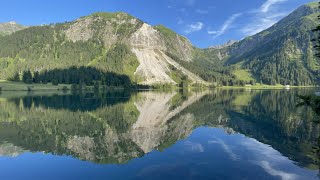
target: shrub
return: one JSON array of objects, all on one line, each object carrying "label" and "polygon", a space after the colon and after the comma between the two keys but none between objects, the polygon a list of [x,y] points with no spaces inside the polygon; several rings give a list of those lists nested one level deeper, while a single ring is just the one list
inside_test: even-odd
[{"label": "shrub", "polygon": [[57,86],[58,85],[58,81],[55,79],[52,80],[52,85]]},{"label": "shrub", "polygon": [[68,88],[67,86],[63,86],[62,90],[65,92],[69,89]]},{"label": "shrub", "polygon": [[32,88],[32,86],[28,86],[27,89],[27,91],[32,91],[33,86]]}]

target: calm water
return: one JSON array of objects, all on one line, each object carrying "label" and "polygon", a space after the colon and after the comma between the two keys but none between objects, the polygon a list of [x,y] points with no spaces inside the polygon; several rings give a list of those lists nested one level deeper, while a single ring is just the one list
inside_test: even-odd
[{"label": "calm water", "polygon": [[296,107],[298,100],[295,94],[305,94],[315,91],[315,89],[307,90],[251,90],[217,90],[210,92],[169,93],[149,92],[130,93],[126,92],[115,92],[97,95],[91,94],[73,95],[67,94],[50,95],[46,94],[2,93],[0,99],[0,179],[42,179],[158,179],[312,179],[319,179],[319,159],[316,152],[318,148],[317,139],[320,135],[320,125],[314,122],[319,119],[307,106]]}]

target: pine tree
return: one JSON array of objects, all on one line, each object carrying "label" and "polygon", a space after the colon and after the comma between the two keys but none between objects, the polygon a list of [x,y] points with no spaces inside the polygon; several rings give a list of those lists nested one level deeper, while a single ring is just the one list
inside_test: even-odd
[{"label": "pine tree", "polygon": [[40,75],[38,71],[37,70],[34,74],[33,81],[35,83],[40,83]]},{"label": "pine tree", "polygon": [[24,83],[31,84],[32,82],[32,75],[30,70],[26,70],[28,71],[24,71],[23,74],[23,78],[22,78]]}]

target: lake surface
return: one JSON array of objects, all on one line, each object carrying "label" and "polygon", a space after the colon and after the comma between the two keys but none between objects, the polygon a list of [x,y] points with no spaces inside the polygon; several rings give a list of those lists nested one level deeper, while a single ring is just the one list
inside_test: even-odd
[{"label": "lake surface", "polygon": [[0,101],[0,179],[28,179],[32,180],[41,179],[158,179],[275,179],[319,179],[319,158],[316,152],[319,148],[316,140],[320,135],[320,124],[313,122],[319,119],[309,107],[295,105],[300,101],[295,95],[313,93],[317,89],[269,90],[218,90],[203,92],[110,92],[103,94],[65,94],[15,93],[1,92]]}]

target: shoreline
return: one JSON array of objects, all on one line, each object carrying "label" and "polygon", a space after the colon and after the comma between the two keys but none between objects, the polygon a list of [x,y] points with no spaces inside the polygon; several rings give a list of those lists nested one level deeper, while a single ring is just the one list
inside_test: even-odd
[{"label": "shoreline", "polygon": [[219,87],[217,88],[224,89],[245,89],[262,90],[266,90],[270,89],[270,90],[274,89],[275,90],[287,90],[301,88],[320,88],[320,86],[292,86],[288,87],[284,86],[272,86],[267,85],[263,86],[227,86]]},{"label": "shoreline", "polygon": [[[26,84],[22,82],[14,82],[10,81],[0,80],[0,92],[36,92],[34,91],[41,92],[55,92],[70,91],[71,89],[71,84],[61,84],[54,86],[56,85],[48,84]],[[201,87],[204,89],[241,89],[262,90],[269,90],[267,89],[273,90],[271,89],[278,90],[283,90],[281,89],[287,90],[301,88],[320,88],[320,86],[292,86],[288,87],[281,85],[277,85],[273,86],[269,85],[259,85],[257,86],[224,86],[212,88],[208,87]],[[109,87],[108,90],[126,90],[126,88],[122,87]],[[146,90],[146,89],[135,89],[134,88],[131,90]],[[150,88],[152,89],[147,89],[147,90],[158,90],[160,89],[156,89]],[[189,87],[189,89],[193,89],[198,87]],[[90,86],[88,86],[88,90],[89,89],[93,88]],[[177,87],[176,87],[174,88],[181,89]]]}]

